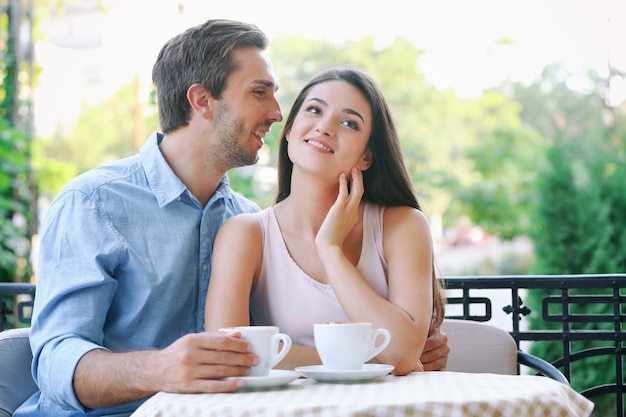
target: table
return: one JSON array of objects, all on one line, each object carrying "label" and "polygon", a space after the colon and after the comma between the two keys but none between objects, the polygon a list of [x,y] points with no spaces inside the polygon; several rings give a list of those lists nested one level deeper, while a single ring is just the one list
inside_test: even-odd
[{"label": "table", "polygon": [[509,417],[586,417],[591,414],[593,403],[566,385],[546,377],[526,375],[506,375],[448,372],[423,372],[400,377],[387,375],[374,381],[348,384],[320,383],[307,379],[298,379],[282,387],[271,389],[244,390],[234,393],[202,394],[174,394],[161,392],[148,399],[131,417],[163,417],[167,416],[220,417],[240,416],[257,417],[269,416],[302,417],[368,416],[392,417],[410,416],[431,417],[485,417],[490,416]]}]

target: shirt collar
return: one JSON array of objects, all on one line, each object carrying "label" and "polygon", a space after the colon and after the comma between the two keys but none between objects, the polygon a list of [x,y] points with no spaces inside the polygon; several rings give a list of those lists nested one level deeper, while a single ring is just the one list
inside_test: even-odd
[{"label": "shirt collar", "polygon": [[[162,207],[177,199],[186,192],[191,195],[184,183],[179,179],[168,164],[160,151],[159,146],[163,138],[163,134],[159,132],[154,132],[150,136],[140,150],[140,156],[146,175],[147,179],[160,207]],[[229,181],[227,175],[224,175],[221,180],[216,191],[210,200],[210,202],[220,198],[230,199],[232,196]]]}]

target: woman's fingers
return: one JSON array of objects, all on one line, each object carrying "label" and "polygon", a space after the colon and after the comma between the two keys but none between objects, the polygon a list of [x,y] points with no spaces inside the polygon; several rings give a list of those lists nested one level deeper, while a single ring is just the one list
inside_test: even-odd
[{"label": "woman's fingers", "polygon": [[348,191],[347,181],[346,177],[344,173],[341,173],[339,179],[339,191],[337,201],[341,201],[347,197],[349,196]]},{"label": "woman's fingers", "polygon": [[354,167],[351,170],[350,196],[350,200],[356,204],[360,204],[361,198],[364,192],[363,179],[362,172],[358,168]]}]

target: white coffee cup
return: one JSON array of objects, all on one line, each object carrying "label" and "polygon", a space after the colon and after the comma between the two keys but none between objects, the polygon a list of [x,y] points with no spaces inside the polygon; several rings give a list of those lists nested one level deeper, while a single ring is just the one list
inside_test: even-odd
[{"label": "white coffee cup", "polygon": [[[365,322],[343,322],[341,323],[314,323],[314,334],[315,346],[325,368],[332,370],[357,370],[362,369],[364,363],[376,356],[386,348],[390,341],[391,335],[387,329],[372,329],[371,323]],[[377,344],[380,335],[384,338]]]},{"label": "white coffee cup", "polygon": [[[276,326],[238,326],[218,329],[230,334],[237,332],[241,332],[241,338],[249,342],[252,348],[252,352],[259,357],[260,363],[250,369],[249,376],[267,376],[272,368],[282,360],[290,350],[292,343],[291,339],[287,334],[279,333],[279,328]],[[282,341],[282,349],[278,349]]]}]

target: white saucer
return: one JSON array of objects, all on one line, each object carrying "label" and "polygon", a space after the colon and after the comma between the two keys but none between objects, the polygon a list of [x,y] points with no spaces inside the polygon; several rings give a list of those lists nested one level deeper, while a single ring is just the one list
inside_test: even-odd
[{"label": "white saucer", "polygon": [[241,389],[252,388],[258,388],[275,387],[287,384],[302,376],[299,372],[288,370],[276,370],[272,369],[268,376],[257,376],[235,377],[230,377],[225,379],[243,379],[245,382],[245,386]]},{"label": "white saucer", "polygon": [[380,364],[364,364],[361,370],[332,370],[326,369],[323,365],[303,366],[295,368],[295,371],[299,372],[306,377],[321,382],[360,382],[374,379],[389,373],[394,369],[394,365]]}]

